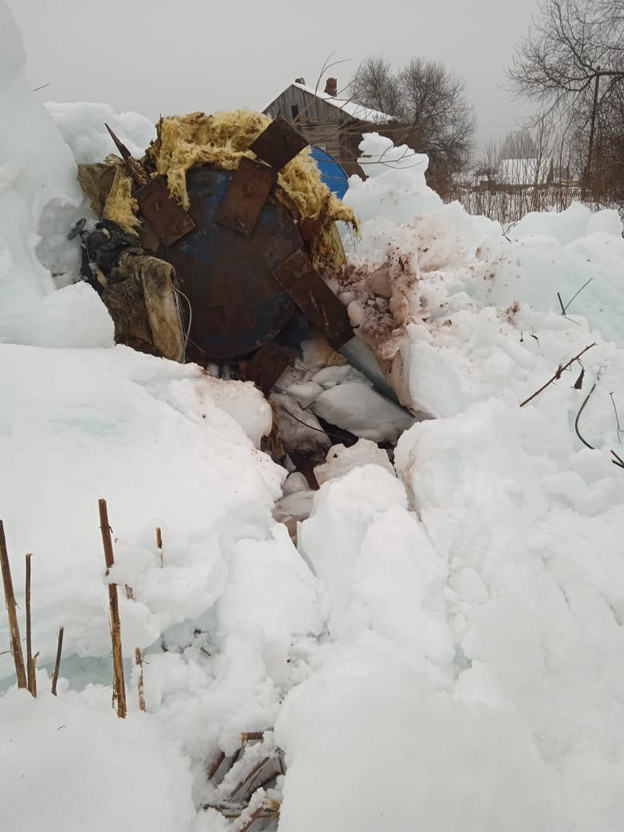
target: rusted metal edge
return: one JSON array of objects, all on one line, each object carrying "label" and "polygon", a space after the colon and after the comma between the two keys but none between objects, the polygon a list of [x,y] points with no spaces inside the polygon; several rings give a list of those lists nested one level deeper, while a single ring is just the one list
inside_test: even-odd
[{"label": "rusted metal edge", "polygon": [[[287,368],[293,364],[294,358],[289,352],[273,343],[269,343],[259,348],[247,364],[245,375],[247,380],[254,382],[266,397],[278,379]],[[248,732],[241,735],[241,742],[244,743],[251,740],[262,740],[262,732]]]},{"label": "rusted metal edge", "polygon": [[215,221],[247,237],[251,236],[257,223],[276,178],[275,170],[263,163],[243,156],[229,184],[228,191],[222,204],[215,215]]},{"label": "rusted metal edge", "polygon": [[284,119],[278,116],[253,142],[250,148],[258,157],[269,164],[277,172],[308,145],[307,140],[299,133]]},{"label": "rusted metal edge", "polygon": [[332,347],[336,350],[355,336],[345,308],[314,268],[304,253],[300,249],[272,272],[275,279],[289,295],[313,326],[325,336]]},{"label": "rusted metal edge", "polygon": [[195,228],[195,224],[192,218],[175,200],[169,193],[166,177],[159,175],[137,191],[136,196],[139,205],[140,211],[164,246],[168,247],[179,240]]}]

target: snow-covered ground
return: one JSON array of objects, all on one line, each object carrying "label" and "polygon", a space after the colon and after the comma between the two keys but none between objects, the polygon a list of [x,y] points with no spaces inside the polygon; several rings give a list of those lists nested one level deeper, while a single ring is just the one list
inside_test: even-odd
[{"label": "snow-covered ground", "polygon": [[[315,496],[258,449],[271,424],[270,407],[252,385],[213,379],[193,365],[184,366],[114,346],[112,322],[96,294],[77,279],[78,249],[65,235],[75,218],[90,215],[75,180],[75,162],[106,154],[104,119],[136,150],[151,139],[151,126],[137,114],[116,115],[104,105],[38,105],[24,76],[22,42],[5,0],[0,1],[0,505],[23,622],[23,554],[33,553],[33,643],[38,655],[38,699],[16,688],[11,655],[0,654],[0,828],[57,832],[143,828],[156,832],[238,832],[244,824],[202,806],[226,800],[237,771],[220,784],[206,776],[221,751],[234,756],[243,732],[266,732],[239,764],[238,774],[282,748],[287,770],[267,796],[280,801],[280,832],[376,832],[380,829],[438,832],[617,832],[624,814],[624,473],[610,452],[624,456],[620,426],[624,427],[624,243],[619,217],[574,205],[562,214],[528,214],[506,238],[498,224],[443,203],[423,182],[426,164],[372,133],[362,143],[369,180],[352,179],[347,199],[364,223],[340,294],[365,339],[376,351],[403,402],[422,417],[399,437],[394,469],[366,438],[355,449],[332,451]],[[112,579],[133,589],[133,599],[120,598],[130,713],[121,721],[112,710],[108,598],[96,502],[106,497],[117,559]],[[323,417],[355,399],[370,409],[370,388],[350,372],[333,369],[288,380],[291,391]],[[287,499],[313,508],[298,530],[297,548],[273,511],[283,489]],[[49,693],[59,626],[66,634],[58,698]],[[139,711],[133,660],[136,647],[143,649],[146,713]],[[585,347],[585,354],[528,404],[519,406]],[[8,649],[8,625],[0,616],[0,653]],[[161,527],[164,549],[156,548],[155,527]]]}]

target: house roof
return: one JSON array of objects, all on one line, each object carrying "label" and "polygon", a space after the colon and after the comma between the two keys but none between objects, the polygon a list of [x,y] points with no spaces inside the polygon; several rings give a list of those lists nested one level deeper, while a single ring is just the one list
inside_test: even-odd
[{"label": "house roof", "polygon": [[358,103],[352,100],[334,97],[326,93],[299,83],[295,82],[292,86],[320,99],[342,111],[346,114],[361,121],[372,123],[386,123],[394,120],[392,116],[365,106]]}]

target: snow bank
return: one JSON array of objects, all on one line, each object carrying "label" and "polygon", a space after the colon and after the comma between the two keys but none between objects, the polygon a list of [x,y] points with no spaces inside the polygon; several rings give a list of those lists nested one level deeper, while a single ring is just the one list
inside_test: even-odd
[{"label": "snow bank", "polygon": [[[251,384],[215,381],[193,365],[183,366],[121,348],[110,350],[50,350],[4,345],[0,351],[0,453],[4,469],[12,473],[2,481],[0,501],[9,545],[15,561],[15,581],[21,586],[22,554],[34,552],[35,635],[42,665],[51,662],[58,625],[66,627],[66,656],[106,656],[108,652],[107,597],[102,585],[103,556],[98,536],[97,499],[107,497],[114,534],[126,542],[120,559],[121,583],[132,584],[137,602],[126,606],[129,657],[137,647],[148,647],[171,624],[201,615],[216,600],[222,587],[223,549],[242,538],[267,539],[271,523],[271,509],[284,473],[267,458],[259,455],[236,418],[241,419],[256,443],[271,428],[270,406]],[[162,527],[168,554],[162,570],[155,547],[155,526]],[[0,656],[0,678],[12,674],[10,656]],[[6,639],[6,620],[1,620],[0,638]]]},{"label": "snow bank", "polygon": [[[400,214],[392,201],[399,188],[387,171],[365,182],[354,180],[348,200],[365,218],[361,240],[351,257],[349,299],[404,403],[437,418],[415,424],[399,439],[395,467],[408,492],[379,468],[362,468],[323,485],[300,532],[301,547],[328,592],[330,643],[314,654],[312,677],[287,698],[276,736],[288,751],[289,772],[285,787],[281,827],[307,829],[322,823],[336,829],[377,827],[493,830],[555,829],[618,830],[622,808],[619,784],[624,773],[622,684],[624,577],[620,542],[624,533],[624,479],[610,452],[621,448],[616,412],[624,407],[624,354],[621,331],[624,252],[621,223],[612,211],[593,214],[578,204],[562,214],[529,215],[505,236],[497,224],[467,215],[457,204],[436,208],[418,171],[404,170]],[[519,407],[573,357],[591,345],[582,358],[524,407]],[[402,294],[401,309],[384,306],[387,284]],[[304,784],[313,781],[317,787],[312,798]]]},{"label": "snow bank", "polygon": [[101,832],[125,828],[149,829],[153,832],[184,832],[190,829],[195,814],[191,796],[191,779],[187,761],[165,737],[157,719],[144,715],[131,715],[124,721],[118,720],[107,701],[90,705],[80,695],[68,693],[58,698],[43,692],[36,701],[26,692],[13,690],[3,698],[0,725],[0,758],[3,774],[3,799],[0,814],[5,829],[46,829],[50,832],[84,829]]},{"label": "snow bank", "polygon": [[126,146],[132,155],[141,158],[149,144],[156,136],[155,125],[142,115],[130,111],[119,114],[109,104],[80,102],[70,103],[46,102],[45,107],[62,136],[71,149],[77,163],[87,163],[100,162],[108,155],[117,151],[105,126],[107,124]]},{"label": "snow bank", "polygon": [[56,274],[59,284],[70,282],[77,275],[79,263],[79,248],[67,246],[66,235],[73,222],[85,212],[86,205],[77,182],[73,157],[46,112],[33,95],[24,74],[25,57],[21,37],[12,14],[4,0],[0,0],[0,112],[3,116],[0,134],[0,307],[0,340],[6,340],[5,325],[24,326],[17,318],[30,312],[44,296],[56,287],[50,272]]}]

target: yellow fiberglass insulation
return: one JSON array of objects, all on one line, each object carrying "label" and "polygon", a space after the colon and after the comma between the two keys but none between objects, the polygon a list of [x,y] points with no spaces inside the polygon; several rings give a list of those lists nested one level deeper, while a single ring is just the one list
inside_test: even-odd
[{"label": "yellow fiberglass insulation", "polygon": [[[157,137],[146,152],[146,159],[157,173],[166,175],[170,193],[188,211],[189,201],[186,185],[186,173],[189,169],[203,165],[212,165],[219,169],[232,170],[237,168],[242,156],[255,157],[248,147],[271,122],[271,118],[263,114],[245,110],[208,115],[198,112],[183,116],[162,117],[157,125]],[[334,221],[341,220],[357,226],[352,210],[335,197],[321,180],[320,173],[308,147],[283,167],[278,175],[276,195],[280,202],[298,219],[314,218],[318,225],[318,233],[311,247],[314,262],[317,268],[340,265],[345,255],[337,247],[332,231]],[[131,190],[119,184],[113,188],[106,204],[106,214],[128,231],[136,229],[138,221],[136,217],[136,200],[131,198]]]},{"label": "yellow fiberglass insulation", "polygon": [[132,196],[133,184],[132,179],[128,176],[121,165],[116,165],[115,177],[104,206],[103,217],[116,222],[125,232],[136,232],[140,225],[140,221],[137,216],[138,208],[138,201]]}]

